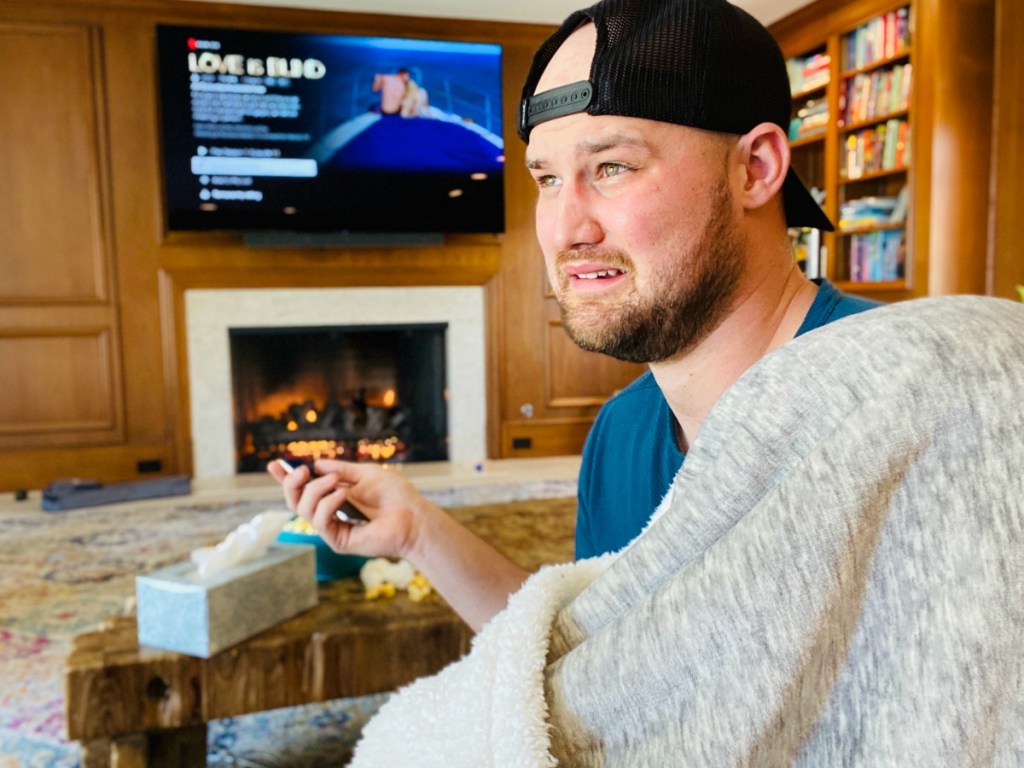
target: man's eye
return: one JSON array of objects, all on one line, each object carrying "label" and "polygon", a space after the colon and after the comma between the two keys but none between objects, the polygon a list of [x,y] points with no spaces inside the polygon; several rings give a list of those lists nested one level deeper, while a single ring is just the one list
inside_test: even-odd
[{"label": "man's eye", "polygon": [[624,173],[629,170],[627,166],[621,163],[603,163],[601,166],[601,176],[606,177],[613,177]]},{"label": "man's eye", "polygon": [[540,188],[547,188],[556,186],[560,184],[560,181],[557,176],[551,175],[543,175],[535,177],[536,184]]}]

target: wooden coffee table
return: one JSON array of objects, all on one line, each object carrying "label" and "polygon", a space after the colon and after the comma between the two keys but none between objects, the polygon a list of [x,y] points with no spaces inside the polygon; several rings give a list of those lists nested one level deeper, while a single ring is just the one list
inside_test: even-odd
[{"label": "wooden coffee table", "polygon": [[[435,672],[466,653],[473,632],[436,596],[415,604],[403,592],[388,600],[366,601],[359,579],[351,578],[321,585],[318,606],[208,660],[139,646],[134,616],[110,618],[100,629],[76,636],[66,667],[65,685],[68,738],[82,741],[82,768],[193,768],[206,762],[206,723],[214,719],[277,708],[388,691]],[[565,562],[572,558],[575,499],[516,502],[452,510],[453,514],[523,566],[534,569],[545,563]]]}]

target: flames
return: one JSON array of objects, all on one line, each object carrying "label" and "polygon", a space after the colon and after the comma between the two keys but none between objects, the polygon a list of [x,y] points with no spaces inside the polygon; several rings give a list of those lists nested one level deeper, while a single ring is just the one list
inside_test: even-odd
[{"label": "flames", "polygon": [[372,391],[362,390],[341,402],[330,402],[318,392],[314,377],[313,384],[308,389],[295,386],[266,395],[244,410],[251,415],[244,425],[240,448],[240,467],[260,466],[277,457],[291,457],[309,460],[320,458],[383,462],[405,460],[409,449],[404,434],[408,430],[409,412],[399,404],[397,390],[390,387]]}]

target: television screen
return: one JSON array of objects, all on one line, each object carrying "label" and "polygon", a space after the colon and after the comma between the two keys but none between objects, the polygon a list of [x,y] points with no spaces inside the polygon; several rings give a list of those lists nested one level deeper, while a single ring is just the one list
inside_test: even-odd
[{"label": "television screen", "polygon": [[484,43],[159,25],[156,30],[167,224],[170,230],[278,230],[302,232],[429,233],[504,231],[501,46]]}]

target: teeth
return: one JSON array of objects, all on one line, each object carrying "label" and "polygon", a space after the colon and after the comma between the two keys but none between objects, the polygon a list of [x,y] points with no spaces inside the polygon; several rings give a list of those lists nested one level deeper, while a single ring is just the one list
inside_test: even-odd
[{"label": "teeth", "polygon": [[581,273],[576,275],[577,279],[583,279],[590,280],[605,277],[613,277],[623,273],[617,269],[609,269],[587,273]]}]

